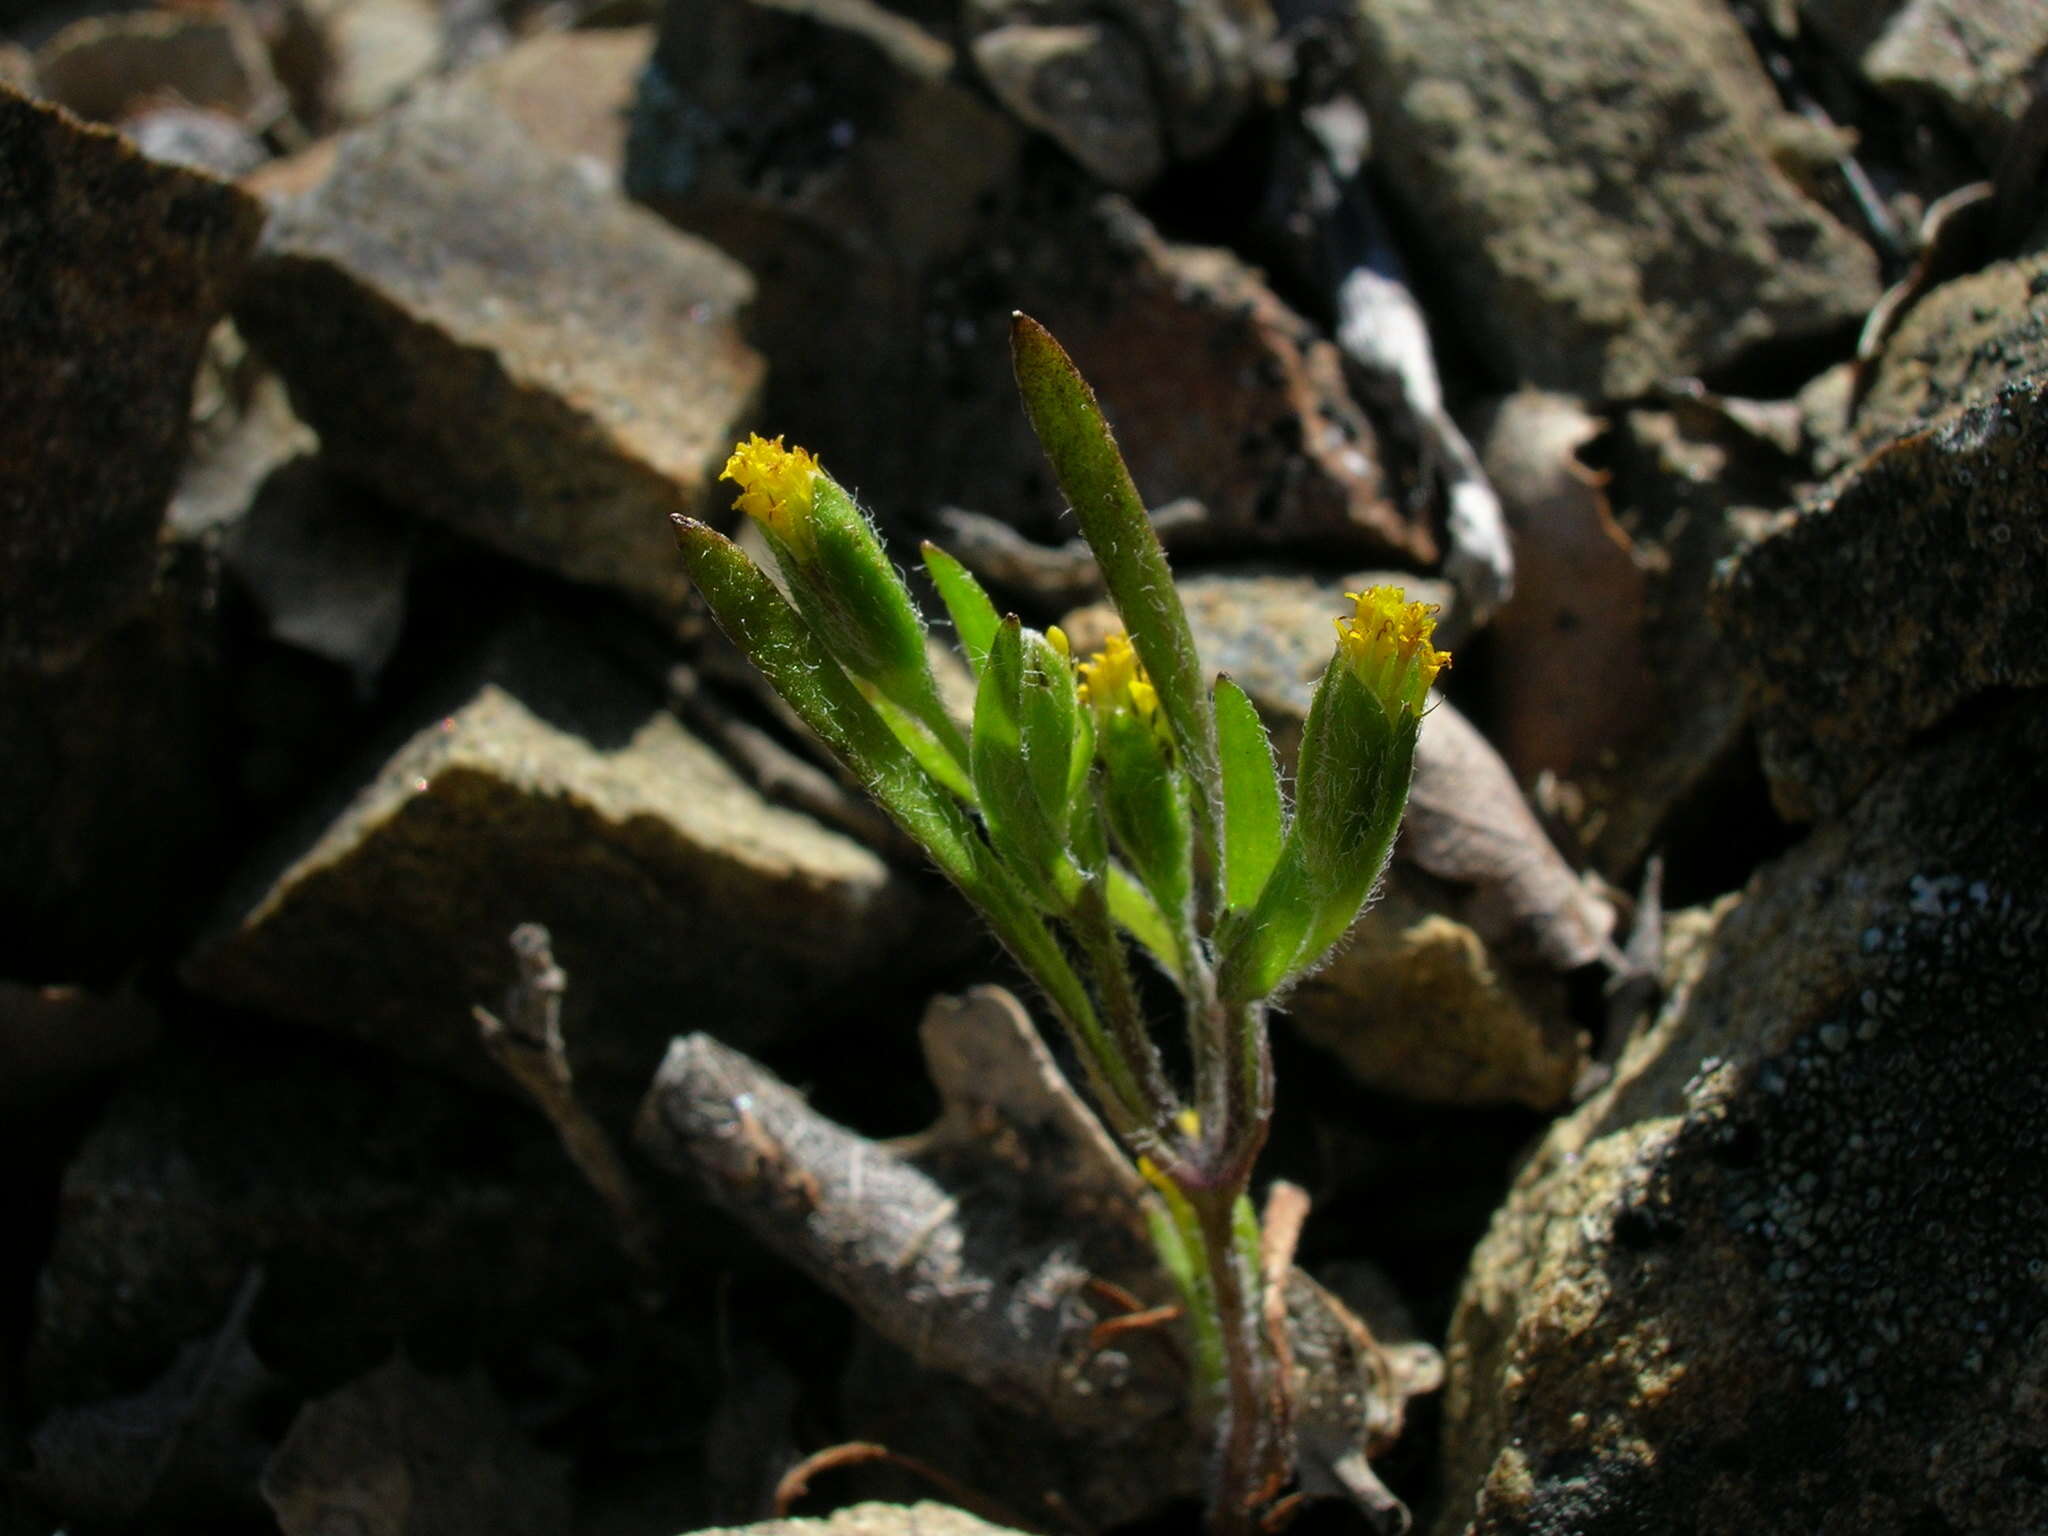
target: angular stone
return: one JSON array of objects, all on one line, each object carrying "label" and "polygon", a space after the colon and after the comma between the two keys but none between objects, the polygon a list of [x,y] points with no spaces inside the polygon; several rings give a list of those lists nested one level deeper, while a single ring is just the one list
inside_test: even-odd
[{"label": "angular stone", "polygon": [[1553,1530],[1600,1536],[1660,1529],[1929,1531],[2039,1529],[2048,1518],[2048,1494],[2027,1469],[2048,1449],[2038,1408],[2048,1377],[2039,1277],[2048,1263],[2048,1177],[2039,1104],[2048,1084],[2039,1000],[2048,982],[2048,869],[2036,829],[2048,782],[2048,711],[2038,693],[2013,700],[1895,765],[1849,814],[1764,871],[1689,949],[1662,1017],[1627,1049],[1609,1086],[1552,1130],[1524,1168],[1473,1262],[1450,1334],[1443,1536]]},{"label": "angular stone", "polygon": [[541,33],[465,73],[464,81],[481,90],[547,154],[572,164],[610,191],[623,184],[629,123],[639,80],[654,47],[654,28],[639,26]]},{"label": "angular stone", "polygon": [[1727,9],[1711,0],[1623,0],[1597,7],[1556,6],[1545,0],[1360,0],[1361,85],[1372,120],[1376,162],[1403,203],[1471,332],[1501,377],[1596,399],[1633,395],[1666,377],[1726,367],[1758,344],[1838,332],[1856,323],[1878,295],[1876,257],[1773,165],[1766,148],[1785,116],[1749,43]]},{"label": "angular stone", "polygon": [[2031,370],[2048,310],[2048,268],[2037,262],[2031,273],[1996,268],[1938,291],[1913,312],[1886,350],[1871,398],[1893,421],[1923,423],[1840,475],[1793,520],[1745,554],[1720,595],[1724,628],[1752,683],[1764,763],[1779,810],[1800,820],[1837,813],[1913,738],[1980,693],[2048,682],[2048,530],[2040,515],[2040,490],[2048,470],[2048,378]]},{"label": "angular stone", "polygon": [[284,376],[330,462],[401,506],[444,520],[492,547],[579,581],[619,588],[664,609],[678,603],[685,586],[667,518],[672,512],[713,513],[710,487],[759,386],[763,364],[735,329],[752,281],[726,257],[593,187],[578,170],[547,158],[475,88],[435,89],[343,143],[324,181],[278,208],[237,310],[238,322]]},{"label": "angular stone", "polygon": [[256,238],[261,212],[252,198],[211,177],[150,162],[123,139],[0,89],[0,268],[8,277],[0,292],[0,666],[62,666],[141,605],[158,565],[156,537],[185,441],[192,379],[209,330],[219,318]]},{"label": "angular stone", "polygon": [[1995,164],[2006,138],[2028,106],[2034,64],[2048,45],[2048,11],[2033,0],[1891,0],[1876,6],[1854,0],[1800,0],[1799,13],[1826,41],[1853,57],[1871,85],[1907,109],[1932,101],[1970,138],[1987,165]]},{"label": "angular stone", "polygon": [[512,973],[508,934],[522,921],[546,924],[571,982],[563,1025],[577,1069],[596,1085],[638,1091],[671,1035],[699,1027],[740,1044],[769,1040],[861,1007],[860,986],[908,963],[925,903],[869,850],[798,815],[769,805],[662,707],[563,634],[540,631],[506,642],[486,675],[365,779],[346,808],[284,853],[188,964],[190,982],[208,995],[259,1014],[347,1033],[401,1054],[501,1081],[479,1049],[471,1007],[498,1008]]}]

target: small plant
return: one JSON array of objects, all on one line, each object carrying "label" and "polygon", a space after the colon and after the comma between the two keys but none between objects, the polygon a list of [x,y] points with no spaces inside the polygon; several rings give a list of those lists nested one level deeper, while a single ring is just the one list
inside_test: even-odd
[{"label": "small plant", "polygon": [[[1260,1235],[1247,1192],[1274,1106],[1266,1013],[1273,998],[1325,956],[1357,918],[1384,870],[1404,807],[1427,690],[1449,657],[1433,648],[1431,610],[1386,587],[1355,594],[1305,722],[1291,813],[1264,727],[1247,695],[1226,676],[1206,679],[1154,530],[1092,392],[1052,336],[1022,314],[1013,321],[1013,359],[1026,411],[1102,570],[1126,631],[1078,663],[1057,627],[1041,633],[1001,615],[965,567],[929,543],[922,553],[977,683],[972,722],[964,727],[946,712],[928,662],[925,624],[866,516],[808,452],[755,437],[737,447],[725,471],[774,552],[789,598],[734,544],[701,522],[679,518],[679,538],[692,578],[732,641],[982,914],[1058,1015],[1104,1117],[1155,1192],[1147,1216],[1161,1260],[1178,1288],[1192,1345],[1198,1413],[1215,1428],[1208,1497],[1212,1530],[1239,1532],[1291,1474],[1277,1340],[1262,1303]],[[1182,992],[1192,1083],[1172,1083],[1139,1003],[1132,949],[1141,950]]]}]

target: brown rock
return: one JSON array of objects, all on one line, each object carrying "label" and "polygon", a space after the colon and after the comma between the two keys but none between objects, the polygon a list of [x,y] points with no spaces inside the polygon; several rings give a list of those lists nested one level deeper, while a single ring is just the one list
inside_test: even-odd
[{"label": "brown rock", "polygon": [[742,1043],[766,1040],[859,1002],[849,987],[904,962],[922,902],[869,851],[801,816],[771,807],[653,700],[583,651],[572,636],[537,631],[506,643],[481,686],[472,686],[363,782],[350,805],[271,866],[188,967],[194,986],[235,1006],[368,1039],[399,1053],[498,1077],[484,1062],[469,1009],[496,1005],[511,974],[507,935],[520,922],[543,922],[572,981],[564,1028],[580,1073],[636,1091],[676,1029],[703,1028]]},{"label": "brown rock", "polygon": [[1848,815],[1763,872],[1692,950],[1661,1019],[1627,1050],[1610,1085],[1551,1132],[1528,1163],[1475,1258],[1450,1334],[1443,1533],[1566,1531],[1592,1536],[1661,1529],[1866,1531],[2031,1530],[2048,1518],[2040,1481],[2024,1473],[2048,1448],[2037,1407],[2048,1371],[2039,1289],[2048,1198],[2036,1108],[2048,1081],[2039,1017],[2048,888],[2036,826],[2048,782],[2048,712],[2033,694],[1899,762]]},{"label": "brown rock", "polygon": [[579,581],[618,587],[664,609],[678,603],[685,585],[666,519],[675,511],[712,515],[711,486],[761,380],[761,362],[735,330],[752,283],[730,260],[590,186],[579,172],[544,155],[475,88],[438,89],[345,142],[329,175],[303,198],[278,208],[237,313],[239,323],[288,380],[298,410],[319,433],[326,458],[399,505],[438,518],[501,550]]},{"label": "brown rock", "polygon": [[2045,306],[2035,287],[2036,276],[2001,267],[1939,290],[1910,315],[1885,352],[1871,398],[1892,419],[1928,420],[1959,399],[1976,402],[1943,413],[1847,470],[1791,522],[1746,553],[1720,596],[1729,641],[1752,682],[1765,764],[1780,811],[1801,820],[1837,813],[1915,736],[1986,690],[2048,682],[2048,539],[2038,509],[2039,488],[2048,469],[2048,384],[2027,365],[2040,349]]},{"label": "brown rock", "polygon": [[143,601],[157,566],[156,533],[179,468],[194,368],[256,239],[260,211],[251,198],[210,177],[152,163],[121,138],[0,88],[0,180],[11,189],[0,203],[0,382],[0,666],[59,666],[74,658]]},{"label": "brown rock", "polygon": [[1712,0],[1625,0],[1597,7],[1559,7],[1544,0],[1361,0],[1362,83],[1379,163],[1498,376],[1593,399],[1633,395],[1665,377],[1724,367],[1759,343],[1838,332],[1856,323],[1878,294],[1874,255],[1774,167],[1764,147],[1782,114],[1769,82],[1733,16]]}]

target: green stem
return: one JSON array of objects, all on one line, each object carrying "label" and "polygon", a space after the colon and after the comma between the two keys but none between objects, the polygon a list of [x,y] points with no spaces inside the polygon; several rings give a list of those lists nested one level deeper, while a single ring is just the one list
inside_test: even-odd
[{"label": "green stem", "polygon": [[1167,1081],[1158,1048],[1148,1029],[1129,967],[1126,951],[1111,916],[1103,877],[1097,875],[1084,883],[1067,917],[1093,974],[1112,1045],[1145,1101],[1152,1130],[1160,1137],[1171,1137],[1181,1103]]}]

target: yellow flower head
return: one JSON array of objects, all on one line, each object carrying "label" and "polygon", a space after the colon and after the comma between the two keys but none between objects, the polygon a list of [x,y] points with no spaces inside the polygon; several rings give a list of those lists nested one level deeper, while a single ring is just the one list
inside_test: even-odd
[{"label": "yellow flower head", "polygon": [[1101,651],[1078,665],[1080,696],[1100,718],[1121,711],[1129,711],[1157,731],[1162,730],[1157,693],[1127,635],[1120,632],[1110,635]]},{"label": "yellow flower head", "polygon": [[1392,718],[1404,710],[1419,715],[1428,690],[1441,670],[1450,665],[1451,655],[1431,647],[1436,605],[1406,601],[1402,588],[1378,586],[1344,595],[1354,603],[1353,614],[1335,619],[1340,648],[1349,666]]},{"label": "yellow flower head", "polygon": [[734,481],[741,489],[733,505],[776,534],[787,544],[800,551],[810,543],[808,525],[817,480],[822,472],[816,458],[802,447],[785,448],[781,436],[771,441],[755,434],[735,447],[720,478]]}]

